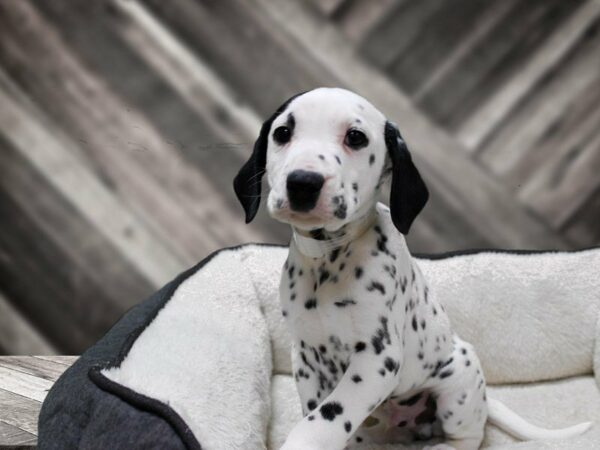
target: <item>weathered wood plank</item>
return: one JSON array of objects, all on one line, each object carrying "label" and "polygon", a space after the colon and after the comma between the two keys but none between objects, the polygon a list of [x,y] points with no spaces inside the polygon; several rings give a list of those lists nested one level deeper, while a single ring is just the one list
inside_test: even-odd
[{"label": "weathered wood plank", "polygon": [[318,10],[322,14],[326,16],[330,16],[334,15],[344,6],[349,3],[352,3],[352,0],[308,0],[309,4]]},{"label": "weathered wood plank", "polygon": [[363,40],[365,36],[369,33],[384,16],[387,15],[393,6],[398,3],[407,0],[354,0],[347,3],[341,12],[338,12],[334,18],[335,22],[349,39],[356,43]]},{"label": "weathered wood plank", "polygon": [[[468,31],[464,36],[441,60],[438,66],[428,71],[421,69],[421,76],[423,79],[418,88],[412,96],[416,101],[420,101],[431,91],[445,79],[451,71],[456,71],[466,57],[474,51],[480,41],[486,37],[504,18],[512,9],[516,0],[506,0],[506,1],[486,3],[486,7],[476,19],[471,22],[473,26],[466,26],[461,22],[461,26]],[[448,37],[443,37],[442,41],[448,40]]]},{"label": "weathered wood plank", "polygon": [[[53,382],[48,380],[27,374],[16,370],[10,369],[0,366],[0,389],[36,401],[41,402],[45,399],[47,392],[52,386]],[[2,400],[0,403],[4,403]]]},{"label": "weathered wood plank", "polygon": [[19,428],[0,421],[0,449],[18,449],[31,448],[36,445],[37,440],[36,436]]},{"label": "weathered wood plank", "polygon": [[[74,156],[75,151],[68,151],[74,145],[65,139],[59,141],[40,123],[35,121],[31,109],[26,110],[3,90],[11,88],[3,80],[0,101],[6,106],[0,112],[0,125],[6,136],[22,153],[37,170],[46,175],[47,179],[64,197],[69,199],[86,218],[96,225],[99,231],[118,248],[150,280],[158,287],[181,270],[185,266],[157,241],[149,230],[139,223],[136,217],[101,184],[93,173]],[[136,230],[134,235],[124,232],[126,230]]]},{"label": "weathered wood plank", "polygon": [[506,83],[490,97],[465,120],[458,130],[458,138],[469,150],[476,151],[486,139],[507,117],[514,109],[549,72],[554,72],[566,57],[581,41],[582,36],[591,29],[600,14],[600,3],[595,0],[588,0],[561,26],[556,29],[539,50],[535,51],[532,57],[525,61]]},{"label": "weathered wood plank", "polygon": [[[57,106],[55,112],[71,135],[77,135],[86,143],[81,150],[101,174],[114,185],[119,194],[161,238],[157,240],[169,247],[189,264],[222,245],[229,245],[261,235],[244,226],[238,205],[235,212],[223,207],[227,202],[234,203],[230,180],[220,172],[233,169],[238,164],[224,164],[235,153],[222,146],[203,148],[201,135],[194,134],[193,148],[185,148],[190,142],[179,143],[179,138],[185,139],[204,122],[181,101],[129,47],[125,41],[119,39],[121,28],[129,26],[128,20],[107,2],[96,2],[92,8],[68,2],[53,2],[49,4],[35,4],[54,22],[64,37],[51,47],[52,59],[42,59],[48,50],[27,49],[29,54],[37,50],[46,70],[70,80],[70,89],[51,87],[44,76],[28,85],[26,89],[36,92],[37,100],[50,109],[52,100],[57,96],[70,99],[66,107]],[[204,167],[202,174],[189,164],[188,155],[193,153],[205,163],[215,154],[216,165]],[[157,122],[168,128],[188,131],[180,135],[165,135],[155,126]],[[226,190],[212,187],[212,179],[219,179],[220,186],[227,180]],[[70,46],[75,46],[78,58],[84,58],[85,66],[69,52]],[[227,229],[214,223],[214,218],[231,224]],[[92,111],[83,92],[94,99]],[[123,87],[123,78],[130,80],[129,86]],[[122,74],[115,73],[114,66],[122,68]],[[116,96],[129,91],[127,99]],[[148,117],[146,109],[157,114]],[[40,38],[44,28],[40,25]]]},{"label": "weathered wood plank", "polygon": [[494,92],[516,71],[545,40],[550,33],[559,26],[582,1],[576,0],[566,2],[559,0],[532,0],[527,2],[520,2],[493,27],[484,39],[480,39],[472,51],[426,94],[421,97],[418,104],[439,123],[450,129],[455,129]]},{"label": "weathered wood plank", "polygon": [[[586,107],[587,100],[598,98],[600,77],[596,69],[600,64],[600,37],[595,33],[586,33],[581,39],[574,52],[566,57],[556,69],[546,74],[544,80],[513,113],[488,141],[480,156],[481,161],[494,172],[512,185],[542,185],[545,192],[540,194],[549,197],[556,187],[542,181],[548,177],[561,162],[570,148],[561,150],[560,143],[572,133],[579,133],[569,128],[586,121],[591,111],[596,109],[592,102]],[[600,26],[600,18],[597,18],[595,24]],[[583,110],[578,115],[577,111],[581,106]],[[525,192],[532,191],[530,186]],[[524,193],[522,199],[529,195]],[[540,175],[534,176],[537,171]]]},{"label": "weathered wood plank", "polygon": [[[418,101],[428,93],[433,87],[434,83],[428,82],[428,76],[437,75],[438,69],[452,53],[469,35],[473,31],[477,32],[476,26],[481,22],[490,22],[487,18],[492,15],[498,16],[502,9],[508,9],[513,2],[508,0],[483,2],[471,0],[454,0],[450,2],[440,2],[440,7],[430,17],[424,18],[420,25],[419,33],[407,48],[400,52],[388,66],[386,71],[402,89]],[[474,24],[466,27],[465,24]]]},{"label": "weathered wood plank", "polygon": [[[296,42],[265,26],[260,16],[262,12],[254,8],[251,3],[228,0],[216,2],[195,2],[188,0],[176,0],[169,2],[153,0],[143,0],[145,4],[185,42],[196,53],[208,64],[212,67],[239,98],[245,99],[261,116],[266,118],[287,98],[297,93],[322,85],[335,85],[337,80],[321,65],[317,63],[311,53],[301,49]],[[272,76],[275,68],[278,76]]]},{"label": "weathered wood plank", "polygon": [[68,367],[67,365],[58,363],[54,361],[40,359],[29,356],[6,356],[0,358],[0,367],[20,372],[53,382],[57,380]]},{"label": "weathered wood plank", "polygon": [[26,318],[13,307],[5,296],[0,292],[0,347],[10,354],[31,354],[36,353],[40,354],[49,353],[55,353],[56,349],[36,330]]},{"label": "weathered wood plank", "polygon": [[405,1],[399,2],[391,8],[371,30],[358,47],[359,52],[364,55],[366,59],[375,64],[382,69],[386,69],[396,61],[398,56],[402,54],[416,42],[423,31],[423,23],[444,7],[444,2],[437,0],[421,0],[419,1]]},{"label": "weathered wood plank", "polygon": [[600,134],[599,130],[600,122],[596,114],[595,128],[588,133],[583,135],[573,147],[561,158],[556,158],[549,167],[545,168],[540,177],[536,177],[535,183],[528,186],[519,197],[537,211],[544,215],[552,225],[558,228],[564,225],[586,202],[597,190],[600,185]]},{"label": "weathered wood plank", "polygon": [[[93,226],[47,182],[12,145],[4,140],[0,133],[0,147],[3,151],[0,157],[0,167],[5,175],[0,181],[0,186],[18,207],[20,216],[32,222],[31,227],[37,230],[39,235],[55,244],[60,250],[62,258],[55,261],[49,266],[41,269],[51,271],[58,265],[72,272],[73,285],[77,289],[70,293],[77,299],[81,295],[85,297],[101,289],[114,305],[119,305],[120,312],[152,292],[152,285],[140,274],[136,268],[125,260],[108,240],[98,233]],[[91,286],[85,283],[87,279],[92,280]],[[104,285],[107,279],[112,280],[108,285]],[[98,302],[103,298],[98,295]]]},{"label": "weathered wood plank", "polygon": [[[77,54],[103,83],[107,83],[113,93],[117,94],[131,111],[129,122],[142,115],[142,122],[135,125],[143,131],[148,126],[152,128],[151,136],[157,132],[162,136],[160,144],[175,155],[170,158],[169,176],[178,178],[161,187],[176,195],[179,186],[199,187],[189,198],[188,213],[195,216],[200,205],[203,213],[200,218],[177,218],[181,213],[170,212],[159,219],[169,223],[168,228],[181,227],[180,238],[188,240],[183,249],[194,260],[220,246],[251,240],[263,240],[268,236],[280,241],[287,239],[287,233],[260,214],[261,227],[244,227],[241,209],[234,196],[231,181],[250,151],[258,130],[257,119],[251,117],[243,96],[229,91],[202,59],[137,2],[95,2],[93,6],[65,1],[35,4],[53,24]],[[127,141],[134,142],[144,136],[126,127],[117,132],[131,136]],[[190,161],[197,170],[189,170],[193,175],[179,174],[180,165],[190,165]],[[230,224],[228,230],[213,222],[221,220]],[[156,150],[145,142],[143,146],[151,152]],[[170,203],[181,203],[180,194]],[[198,219],[204,221],[199,226],[193,222]],[[210,187],[203,187],[201,182],[210,183]],[[197,233],[200,227],[204,229],[205,233]],[[232,214],[234,219],[221,216]],[[204,243],[193,243],[202,238]],[[181,209],[185,205],[172,205]]]},{"label": "weathered wood plank", "polygon": [[52,362],[70,367],[80,356],[66,355],[33,355],[34,358]]},{"label": "weathered wood plank", "polygon": [[40,402],[8,391],[3,388],[4,381],[2,378],[2,385],[0,385],[0,405],[3,405],[0,409],[0,421],[23,430],[37,436],[37,427],[38,417],[41,406]]},{"label": "weathered wood plank", "polygon": [[600,228],[599,224],[600,212],[600,186],[593,192],[587,200],[563,227],[565,234],[571,238],[576,243],[581,246],[590,246],[590,243],[600,244]]},{"label": "weathered wood plank", "polygon": [[287,3],[277,9],[269,8],[267,0],[254,0],[255,4],[260,5],[264,15],[270,17],[313,52],[322,64],[327,66],[340,80],[338,84],[344,85],[364,95],[376,104],[391,118],[399,123],[429,184],[452,210],[459,211],[462,217],[473,229],[480,230],[494,246],[537,248],[563,248],[569,246],[560,235],[554,232],[514,201],[504,187],[468,158],[464,148],[435,126],[415,108],[411,101],[375,70],[361,64],[353,49],[348,47],[348,43],[331,25],[308,16],[295,3]]},{"label": "weathered wood plank", "polygon": [[90,345],[99,338],[121,313],[122,309],[116,309],[100,285],[96,286],[82,274],[73,269],[72,264],[65,264],[68,260],[64,253],[52,240],[43,238],[43,231],[36,227],[23,213],[10,197],[0,190],[0,214],[3,218],[3,231],[0,235],[0,251],[4,257],[0,259],[0,276],[3,281],[3,287],[9,297],[17,299],[20,312],[37,328],[43,330],[45,335],[60,349],[75,352],[80,351]]}]

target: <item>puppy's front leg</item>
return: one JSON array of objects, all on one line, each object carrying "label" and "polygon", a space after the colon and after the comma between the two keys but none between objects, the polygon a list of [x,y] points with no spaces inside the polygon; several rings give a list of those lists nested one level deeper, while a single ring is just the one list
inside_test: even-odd
[{"label": "puppy's front leg", "polygon": [[399,358],[400,350],[394,346],[390,346],[378,354],[371,348],[353,354],[347,369],[337,386],[313,411],[294,427],[281,450],[342,450],[354,432],[375,408],[390,395],[393,390],[398,384],[398,376],[402,362]]}]

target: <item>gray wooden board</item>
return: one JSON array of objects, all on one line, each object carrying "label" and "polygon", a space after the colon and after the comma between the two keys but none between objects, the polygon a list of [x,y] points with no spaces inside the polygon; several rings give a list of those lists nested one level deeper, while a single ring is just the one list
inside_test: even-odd
[{"label": "gray wooden board", "polygon": [[17,427],[7,424],[0,420],[0,449],[16,449],[33,448],[38,440],[35,435],[27,432]]},{"label": "gray wooden board", "polygon": [[[121,12],[108,3],[96,2],[92,8],[85,4],[74,5],[66,0],[36,5],[55,25],[81,58],[93,69],[95,74],[107,82],[112,90],[138,111],[143,111],[144,115],[161,133],[174,150],[196,166],[223,196],[222,208],[228,207],[237,214],[241,211],[231,189],[231,180],[243,162],[235,148],[250,153],[252,142],[235,123],[228,121],[228,112],[216,109],[214,105],[204,105],[206,109],[227,125],[229,135],[222,136],[208,126],[165,81],[142,60],[135,48],[131,48],[119,34],[134,26]],[[234,243],[217,239],[215,244],[230,245]],[[199,246],[194,246],[199,252],[208,250]],[[141,149],[152,152],[152,148]]]},{"label": "gray wooden board", "polygon": [[50,360],[46,360],[29,356],[8,356],[4,357],[0,357],[0,366],[11,370],[25,373],[36,377],[45,379],[54,382],[59,378],[68,366],[64,364]]},{"label": "gray wooden board", "polygon": [[[153,288],[137,275],[135,269],[120,262],[120,258],[102,238],[89,227],[68,204],[63,201],[15,151],[0,138],[0,167],[7,172],[0,182],[2,186],[12,179],[9,189],[0,190],[0,211],[2,211],[4,232],[0,234],[0,249],[11,256],[10,260],[0,258],[0,271],[3,281],[3,289],[10,298],[19,298],[18,307],[33,323],[45,331],[48,337],[63,348],[75,352],[80,351],[96,341],[104,332],[127,308],[151,293]],[[72,257],[75,249],[81,249],[79,255],[88,255],[87,266]],[[117,289],[102,287],[102,279],[113,279]],[[29,189],[30,193],[25,199],[14,198],[18,194],[26,194]]]},{"label": "gray wooden board", "polygon": [[513,10],[491,30],[486,39],[481,39],[476,47],[437,85],[419,100],[419,105],[423,108],[439,123],[451,129],[457,128],[468,115],[492,93],[540,46],[543,41],[582,1],[576,0],[566,2],[559,0],[534,0],[527,2],[518,2]]},{"label": "gray wooden board", "polygon": [[[124,309],[218,247],[250,241],[288,242],[290,229],[268,218],[263,207],[254,223],[246,226],[231,187],[232,178],[249,153],[260,124],[289,95],[321,85],[350,87],[369,98],[400,124],[432,192],[431,201],[408,237],[413,251],[440,251],[477,246],[564,248],[589,246],[599,242],[597,80],[582,76],[588,89],[577,89],[578,74],[592,74],[598,49],[587,50],[597,27],[598,12],[593,0],[519,2],[512,0],[490,2],[419,0],[294,0],[290,2],[236,1],[200,2],[191,0],[126,2],[101,0],[89,5],[84,2],[23,0],[19,2],[0,2],[0,134],[5,152],[0,161],[0,214],[14,216],[0,223],[0,278],[5,302],[62,350],[78,351],[96,339]],[[102,318],[86,318],[85,307]],[[217,97],[213,80],[223,88]],[[12,351],[2,341],[0,351]]]},{"label": "gray wooden board", "polygon": [[76,357],[66,356],[44,356],[40,357],[30,356],[10,357],[0,356],[0,449],[17,448],[22,449],[35,447],[37,431],[37,422],[41,404],[46,392],[52,384],[74,361]]}]

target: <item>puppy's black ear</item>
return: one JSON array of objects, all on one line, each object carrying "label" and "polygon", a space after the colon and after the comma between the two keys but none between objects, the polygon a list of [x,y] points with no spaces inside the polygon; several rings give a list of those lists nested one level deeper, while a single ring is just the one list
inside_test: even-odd
[{"label": "puppy's black ear", "polygon": [[262,177],[265,172],[267,155],[268,139],[272,123],[288,106],[290,102],[302,94],[297,94],[289,99],[282,105],[263,123],[258,137],[254,145],[253,151],[249,159],[242,167],[239,171],[234,180],[234,191],[244,210],[246,215],[246,224],[252,221],[259,209],[262,184]]},{"label": "puppy's black ear", "polygon": [[390,210],[393,223],[401,233],[408,234],[411,224],[426,204],[429,196],[428,190],[412,160],[410,153],[396,126],[388,121],[385,126],[384,135],[385,141],[392,166],[392,178],[390,196]]}]

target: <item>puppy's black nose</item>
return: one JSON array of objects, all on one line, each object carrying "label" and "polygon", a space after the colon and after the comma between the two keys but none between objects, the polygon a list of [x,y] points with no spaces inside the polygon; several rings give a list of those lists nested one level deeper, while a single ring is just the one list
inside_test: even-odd
[{"label": "puppy's black nose", "polygon": [[289,203],[292,210],[302,212],[307,212],[314,208],[317,202],[322,187],[324,183],[324,178],[320,173],[302,170],[295,170],[288,175],[287,180],[287,190]]}]

